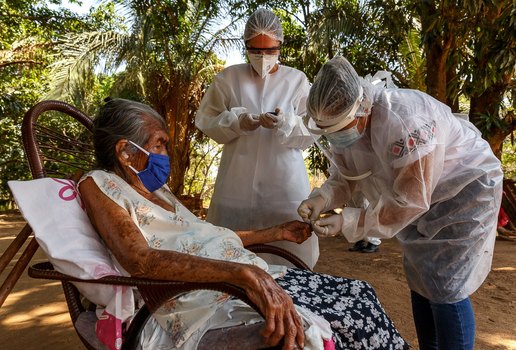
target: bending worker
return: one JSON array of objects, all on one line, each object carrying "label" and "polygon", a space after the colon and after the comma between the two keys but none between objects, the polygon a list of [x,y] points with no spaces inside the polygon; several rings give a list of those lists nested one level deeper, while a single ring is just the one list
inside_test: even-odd
[{"label": "bending worker", "polygon": [[[306,101],[310,85],[304,73],[277,63],[283,38],[282,27],[274,13],[265,9],[258,9],[249,18],[245,27],[244,37],[249,63],[230,66],[218,74],[204,96],[196,116],[196,126],[213,140],[224,145],[214,191],[208,211],[207,222],[235,230],[257,230],[287,221],[300,219],[296,210],[303,199],[309,195],[310,191],[306,167],[301,152],[313,143],[313,139],[306,129],[301,118],[306,112]],[[279,242],[273,244],[284,248],[295,254],[311,267],[315,265],[319,252],[317,235],[313,235],[302,244],[290,242]],[[264,259],[271,264],[287,264],[282,258],[268,256]]]},{"label": "bending worker", "polygon": [[[333,156],[329,179],[319,188],[314,190],[298,209],[304,220],[312,222],[314,231],[319,235],[330,236],[342,233],[351,243],[369,236],[384,238],[397,237],[402,247],[404,268],[411,294],[413,313],[420,349],[473,349],[475,332],[474,314],[469,297],[482,283],[490,271],[496,232],[497,216],[501,200],[503,176],[499,161],[471,123],[453,116],[449,107],[420,91],[405,89],[377,89],[359,77],[349,62],[342,57],[335,57],[323,66],[310,90],[306,122],[311,131],[325,135],[331,145]],[[354,191],[361,191],[370,204],[366,209],[345,207],[340,214],[319,218],[320,213],[339,207],[349,199]]]}]

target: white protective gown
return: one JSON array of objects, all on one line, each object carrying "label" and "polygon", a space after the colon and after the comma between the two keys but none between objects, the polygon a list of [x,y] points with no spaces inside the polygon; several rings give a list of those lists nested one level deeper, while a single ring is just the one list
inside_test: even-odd
[{"label": "white protective gown", "polygon": [[[404,256],[404,266],[409,286],[414,291],[437,303],[452,303],[466,298],[480,286],[490,271],[496,233],[497,218],[501,200],[503,174],[499,160],[495,157],[486,141],[479,136],[478,131],[470,122],[456,118],[448,107],[431,97],[416,90],[400,89],[383,89],[375,93],[369,127],[363,137],[349,148],[333,149],[335,164],[339,167],[340,175],[334,165],[330,170],[331,176],[320,189],[315,189],[310,196],[321,194],[327,201],[325,209],[337,208],[345,203],[353,191],[361,191],[370,203],[366,209],[345,207],[342,213],[344,220],[342,232],[350,242],[354,242],[366,236],[388,238],[396,235],[402,245]],[[369,171],[373,174],[361,181],[347,181],[339,175],[356,176]],[[359,227],[358,218],[365,211],[364,225]]]},{"label": "white protective gown", "polygon": [[[196,126],[212,139],[224,146],[213,195],[207,217],[207,222],[235,230],[261,229],[292,220],[301,220],[297,213],[297,207],[308,195],[310,190],[306,168],[301,151],[313,144],[313,139],[304,126],[301,117],[306,111],[306,100],[309,90],[309,83],[304,73],[298,70],[280,65],[277,71],[261,79],[249,64],[241,64],[228,67],[218,74],[204,96],[196,116]],[[256,114],[273,111],[278,107],[283,111],[284,121],[280,129],[268,129],[261,127],[253,131],[242,131],[239,126],[238,116],[245,112]],[[272,244],[285,248],[295,254],[311,267],[315,265],[319,255],[318,240],[314,233],[309,239],[300,245],[292,242],[276,242]],[[266,256],[267,263],[286,264],[282,258]]]}]

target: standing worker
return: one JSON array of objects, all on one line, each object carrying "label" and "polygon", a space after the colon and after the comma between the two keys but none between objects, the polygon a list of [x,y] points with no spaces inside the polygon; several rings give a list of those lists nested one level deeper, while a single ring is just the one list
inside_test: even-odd
[{"label": "standing worker", "polygon": [[[501,200],[503,175],[499,161],[471,123],[454,117],[449,107],[420,91],[405,89],[376,89],[358,76],[351,64],[342,57],[335,57],[323,66],[311,88],[308,100],[306,120],[309,130],[326,136],[331,145],[333,156],[329,179],[300,205],[298,211],[305,220],[312,222],[314,232],[322,236],[336,235],[340,232],[352,243],[369,236],[384,238],[397,237],[402,247],[404,268],[411,294],[413,313],[420,349],[474,349],[475,319],[469,296],[478,289],[490,271],[496,234],[497,218]],[[361,191],[370,204],[366,209],[345,207],[340,214],[320,218],[320,214],[345,204],[354,191]]]},{"label": "standing worker", "polygon": [[[196,116],[196,126],[212,139],[224,146],[213,195],[207,216],[208,222],[235,230],[257,230],[287,221],[299,219],[296,209],[310,191],[307,172],[302,151],[313,143],[313,139],[303,124],[302,117],[306,112],[306,101],[309,90],[309,83],[305,74],[300,71],[277,63],[283,38],[282,26],[274,13],[265,9],[258,9],[249,18],[245,26],[244,39],[250,64],[241,64],[228,67],[218,74],[204,96]],[[315,266],[319,253],[317,235],[313,235],[301,245],[293,242],[278,242],[272,243],[295,254],[311,267]],[[267,263],[286,264],[284,259],[266,255]]]}]

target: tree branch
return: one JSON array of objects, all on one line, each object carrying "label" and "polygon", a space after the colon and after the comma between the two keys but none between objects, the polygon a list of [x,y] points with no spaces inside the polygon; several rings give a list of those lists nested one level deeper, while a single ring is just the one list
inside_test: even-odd
[{"label": "tree branch", "polygon": [[0,68],[3,68],[7,66],[14,65],[26,65],[24,64],[33,65],[41,65],[44,63],[32,60],[17,60],[19,61],[4,62],[0,62]]}]

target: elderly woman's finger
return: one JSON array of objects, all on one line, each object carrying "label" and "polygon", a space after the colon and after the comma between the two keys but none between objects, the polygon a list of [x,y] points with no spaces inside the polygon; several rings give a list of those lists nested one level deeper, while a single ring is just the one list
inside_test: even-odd
[{"label": "elderly woman's finger", "polygon": [[286,329],[287,327],[284,337],[284,342],[283,349],[285,350],[289,350],[294,349],[294,348],[296,344],[296,340],[297,330],[295,326],[295,323],[290,313],[286,313],[284,321],[286,324]]},{"label": "elderly woman's finger", "polygon": [[261,334],[266,340],[267,344],[270,344],[269,341],[271,337],[275,331],[276,327],[276,316],[273,312],[272,315],[268,311],[265,315],[265,325],[261,332]]},{"label": "elderly woman's finger", "polygon": [[303,349],[304,347],[305,336],[301,318],[294,309],[295,316],[294,319],[295,326],[297,330],[296,337],[296,343],[299,348],[299,349]]},{"label": "elderly woman's finger", "polygon": [[276,322],[276,327],[274,332],[269,338],[269,339],[268,343],[273,346],[277,345],[285,335],[285,330],[286,328],[282,318],[283,318],[283,315],[278,313],[277,315]]},{"label": "elderly woman's finger", "polygon": [[297,312],[295,308],[292,308],[291,312],[289,315],[289,327],[285,336],[285,345],[284,349],[303,349],[304,345],[305,337],[301,319]]}]

